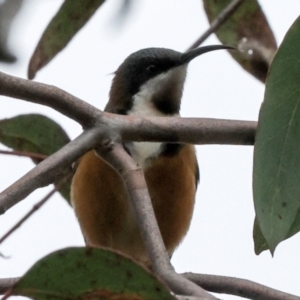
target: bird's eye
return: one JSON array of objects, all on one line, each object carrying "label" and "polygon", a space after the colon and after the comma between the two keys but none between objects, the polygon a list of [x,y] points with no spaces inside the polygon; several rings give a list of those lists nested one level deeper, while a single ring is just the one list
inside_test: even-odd
[{"label": "bird's eye", "polygon": [[156,65],[152,65],[154,64],[147,66],[146,71],[150,73],[156,72],[154,71],[157,69]]}]

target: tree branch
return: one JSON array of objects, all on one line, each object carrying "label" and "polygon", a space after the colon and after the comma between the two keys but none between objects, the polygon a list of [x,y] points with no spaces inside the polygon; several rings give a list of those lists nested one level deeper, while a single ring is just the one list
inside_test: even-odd
[{"label": "tree branch", "polygon": [[59,181],[55,187],[41,200],[33,206],[31,210],[20,219],[11,229],[0,238],[0,244],[5,240],[17,229],[33,214],[39,209],[58,191],[62,185],[70,176],[70,174],[68,175],[66,175],[63,179]]},{"label": "tree branch", "polygon": [[28,196],[32,192],[38,188],[48,185],[54,182],[71,164],[96,145],[99,136],[104,136],[109,133],[97,128],[92,128],[92,129],[84,131],[80,136],[40,163],[25,175],[1,193],[0,194],[0,214],[4,212]]},{"label": "tree branch", "polygon": [[2,295],[6,293],[9,289],[21,279],[21,277],[17,277],[15,278],[1,278],[0,281],[0,295]]},{"label": "tree branch", "polygon": [[100,144],[95,150],[102,157],[119,173],[123,180],[132,203],[137,221],[151,261],[151,266],[155,272],[169,287],[174,293],[195,296],[200,296],[202,300],[205,299],[217,299],[185,278],[176,273],[170,262],[155,216],[151,201],[142,169],[137,164],[128,153],[124,149],[120,143],[115,144],[111,139]]},{"label": "tree branch", "polygon": [[2,94],[49,106],[79,122],[85,127],[93,126],[85,131],[82,135],[42,162],[10,187],[0,194],[0,211],[4,211],[20,201],[36,189],[51,183],[66,168],[86,152],[100,144],[103,146],[97,149],[121,174],[132,198],[141,229],[153,268],[175,293],[200,296],[204,299],[216,299],[214,297],[186,279],[176,273],[170,263],[158,228],[142,171],[124,150],[121,144],[110,145],[111,141],[123,142],[128,140],[147,141],[161,141],[182,142],[204,144],[210,143],[233,144],[253,144],[256,126],[255,122],[229,121],[223,120],[201,119],[161,118],[142,118],[109,114],[102,112],[67,93],[57,88],[20,79],[0,73],[0,85],[2,80],[4,88],[0,90]]},{"label": "tree branch", "polygon": [[[185,273],[180,274],[187,278],[210,292],[228,294],[242,297],[255,300],[299,300],[300,297],[279,291],[271,288],[246,279],[236,278],[224,276],[209,275],[205,274]],[[0,280],[0,294],[3,294],[17,282],[21,278],[4,278]]]},{"label": "tree branch", "polygon": [[33,159],[43,160],[47,158],[49,156],[38,153],[22,151],[14,150],[12,151],[0,150],[0,154],[9,155],[21,156],[26,157]]},{"label": "tree branch", "polygon": [[229,18],[238,8],[242,3],[245,0],[233,0],[216,18],[211,24],[209,28],[188,48],[187,51],[191,50],[191,49],[199,47],[207,38],[224,24]]},{"label": "tree branch", "polygon": [[106,113],[96,122],[94,127],[83,132],[80,136],[46,159],[9,187],[0,194],[0,214],[4,212],[25,198],[36,189],[51,184],[59,174],[85,153],[93,148],[99,142],[117,135],[119,130],[123,137],[122,141],[148,141],[168,141],[201,144],[239,144],[252,145],[254,141],[256,122],[206,119],[163,118],[143,118],[115,115]]},{"label": "tree branch", "polygon": [[124,142],[129,141],[137,141],[178,142],[203,145],[208,144],[244,145],[254,145],[257,122],[252,121],[226,120],[195,118],[165,117],[142,117],[122,116],[110,114],[103,112],[103,122],[107,117],[111,118],[108,122],[113,130],[119,132]]},{"label": "tree branch", "polygon": [[101,111],[93,106],[60,89],[56,87],[16,77],[0,72],[0,95],[16,98],[43,105],[50,107],[70,118],[76,121],[85,128],[93,125],[99,114],[101,115]]},{"label": "tree branch", "polygon": [[205,274],[183,273],[181,275],[197,284],[203,288],[211,292],[228,294],[242,297],[250,299],[261,300],[300,300],[300,297],[279,291],[252,281],[238,278],[222,276],[210,275]]},{"label": "tree branch", "polygon": [[0,72],[0,95],[8,96],[44,105],[52,108],[72,119],[80,123],[85,129],[93,126],[97,123],[120,133],[124,141],[169,141],[199,144],[221,144],[252,145],[254,141],[256,122],[226,120],[185,118],[139,117],[116,115],[101,111],[95,107],[56,87],[19,78]]}]

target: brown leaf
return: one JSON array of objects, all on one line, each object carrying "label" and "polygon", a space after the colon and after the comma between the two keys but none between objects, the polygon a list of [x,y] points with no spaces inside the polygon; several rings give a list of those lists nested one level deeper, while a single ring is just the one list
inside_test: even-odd
[{"label": "brown leaf", "polygon": [[[277,49],[277,45],[274,35],[260,6],[256,0],[247,0],[242,3],[234,14],[217,30],[216,34],[220,41],[224,44],[236,47],[243,51],[234,51],[230,52],[234,59],[247,71],[261,81],[265,83],[267,72]],[[224,8],[228,6],[232,0],[203,0],[205,10],[210,24],[220,13]]]}]

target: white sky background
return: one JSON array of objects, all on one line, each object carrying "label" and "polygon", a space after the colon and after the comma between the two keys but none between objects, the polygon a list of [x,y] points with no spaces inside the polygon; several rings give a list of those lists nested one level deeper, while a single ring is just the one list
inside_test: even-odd
[{"label": "white sky background", "polygon": [[[249,279],[287,292],[300,295],[299,275],[300,263],[299,255],[300,243],[299,234],[284,242],[276,250],[274,259],[267,251],[256,257],[253,248],[252,231],[254,216],[252,196],[252,166],[253,146],[199,146],[197,150],[201,176],[197,196],[196,206],[191,227],[186,238],[174,255],[172,261],[177,271],[182,272],[186,271],[233,276]],[[93,18],[65,49],[52,62],[39,72],[35,80],[56,86],[102,109],[107,101],[112,76],[108,74],[113,72],[129,54],[139,49],[149,47],[163,47],[183,51],[209,26],[200,0],[180,1],[163,0],[159,1],[146,0],[137,2],[125,23],[118,27],[114,22],[120,1],[112,0],[106,2]],[[260,105],[263,99],[264,85],[247,73],[224,51],[216,51],[202,56],[192,61],[189,67],[181,111],[182,116],[250,120],[257,120]],[[55,250],[70,246],[80,246],[85,245],[72,210],[58,194],[0,246],[0,251],[11,259],[0,259],[0,277],[9,277],[20,276],[38,259]],[[29,0],[15,24],[11,44],[16,50],[19,60],[17,64],[10,66],[0,63],[0,70],[26,79],[28,61],[44,29],[61,4],[62,0]],[[1,97],[0,119],[7,118],[26,113],[39,113],[49,116],[63,126],[71,138],[75,138],[82,131],[78,124],[49,108],[14,99]],[[299,1],[260,0],[279,45],[285,33],[299,14]],[[29,159],[1,155],[0,160],[1,171],[0,191],[7,187],[33,167],[33,163]],[[52,188],[48,187],[35,192],[0,218],[0,237]],[[219,44],[218,40],[212,35],[204,44]],[[233,299],[233,296],[221,295],[222,299]]]}]

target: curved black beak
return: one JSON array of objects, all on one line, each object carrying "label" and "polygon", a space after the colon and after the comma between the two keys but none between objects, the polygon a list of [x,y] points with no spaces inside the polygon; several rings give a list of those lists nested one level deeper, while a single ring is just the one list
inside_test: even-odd
[{"label": "curved black beak", "polygon": [[212,45],[208,46],[205,46],[193,49],[189,51],[182,54],[181,56],[181,60],[182,64],[188,63],[193,59],[198,56],[211,51],[228,49],[229,50],[236,50],[236,48],[230,46],[220,45]]}]

